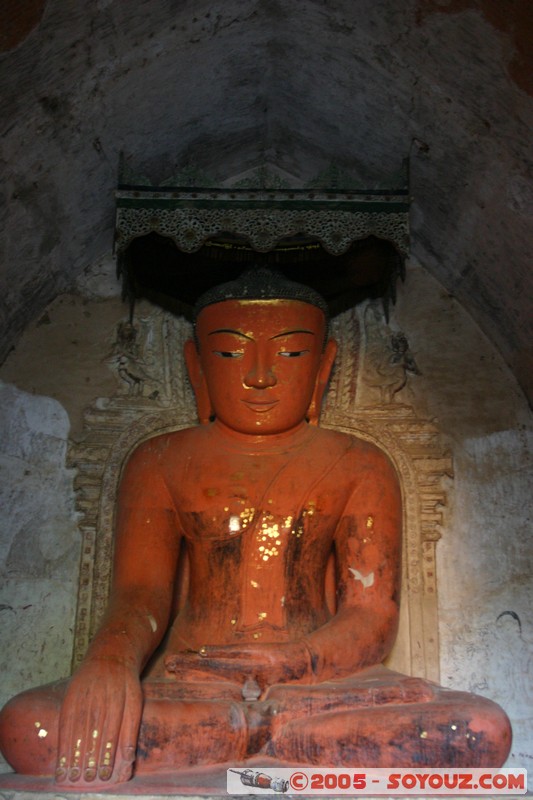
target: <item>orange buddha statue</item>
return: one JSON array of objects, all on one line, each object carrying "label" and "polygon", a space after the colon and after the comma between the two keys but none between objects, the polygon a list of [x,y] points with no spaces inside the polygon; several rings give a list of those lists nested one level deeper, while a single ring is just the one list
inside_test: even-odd
[{"label": "orange buddha statue", "polygon": [[[444,766],[501,766],[509,753],[511,734],[508,719],[499,706],[486,699],[392,672],[381,665],[392,648],[398,625],[402,505],[398,478],[387,456],[369,442],[316,426],[337,345],[328,338],[326,303],[311,290],[261,269],[208,292],[198,302],[194,341],[187,342],[185,355],[202,425],[158,436],[140,444],[126,464],[118,495],[113,581],[108,610],[81,666],[70,680],[27,691],[6,704],[0,720],[0,745],[8,761],[19,774],[53,776],[60,786],[98,790],[137,776],[171,773],[196,766],[257,763],[361,767]],[[189,574],[186,596],[174,618],[171,612],[180,557],[186,552]],[[36,719],[48,733],[42,738],[35,735]],[[157,648],[160,655],[145,669]]]}]

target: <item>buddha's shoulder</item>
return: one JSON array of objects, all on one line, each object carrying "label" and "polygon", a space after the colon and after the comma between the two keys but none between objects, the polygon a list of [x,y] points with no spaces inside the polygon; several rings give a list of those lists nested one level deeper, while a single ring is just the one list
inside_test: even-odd
[{"label": "buddha's shoulder", "polygon": [[139,443],[130,456],[130,460],[158,461],[161,459],[168,459],[170,455],[182,455],[197,447],[202,436],[202,426],[196,426],[167,432],[152,436]]},{"label": "buddha's shoulder", "polygon": [[353,461],[360,467],[365,463],[376,466],[381,465],[388,466],[392,466],[390,459],[383,449],[376,444],[357,435],[324,428],[318,428],[318,442],[325,450],[333,455],[338,453],[344,463]]}]

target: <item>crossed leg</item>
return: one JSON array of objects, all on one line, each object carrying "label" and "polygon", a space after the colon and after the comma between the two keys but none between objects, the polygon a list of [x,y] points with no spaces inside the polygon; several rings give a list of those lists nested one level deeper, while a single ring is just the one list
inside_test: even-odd
[{"label": "crossed leg", "polygon": [[[136,755],[135,771],[142,773],[175,770],[181,767],[220,763],[244,758],[247,750],[247,725],[242,703],[233,701],[233,696],[242,701],[241,687],[234,684],[200,684],[193,686],[166,680],[143,684],[144,696],[143,714]],[[54,777],[58,759],[59,723],[62,702],[69,683],[64,680],[22,692],[8,702],[0,714],[0,747],[7,761],[18,774]],[[95,779],[81,774],[69,779],[93,785]]]},{"label": "crossed leg", "polygon": [[[446,690],[422,680],[402,676],[378,666],[347,679],[312,685],[274,685],[257,701],[242,701],[242,687],[230,682],[182,683],[172,680],[148,681],[143,683],[144,705],[135,763],[135,774],[165,773],[196,766],[243,762],[264,755],[284,763],[361,767],[442,766],[501,767],[510,749],[511,735],[508,718],[495,703],[468,693]],[[68,681],[63,681],[21,693],[4,708],[0,727],[0,744],[8,761],[19,774],[53,776],[57,762],[59,712]],[[80,785],[86,782],[81,774]]]},{"label": "crossed leg", "polygon": [[[506,714],[496,703],[470,693],[447,690],[423,680],[409,678],[377,666],[352,678],[309,687],[273,686],[266,696],[278,708],[271,738],[264,748],[266,754],[279,760],[299,764],[360,767],[499,767],[506,761],[511,745],[511,728]],[[302,704],[308,713],[299,713]],[[297,695],[299,690],[304,690],[300,699]]]}]

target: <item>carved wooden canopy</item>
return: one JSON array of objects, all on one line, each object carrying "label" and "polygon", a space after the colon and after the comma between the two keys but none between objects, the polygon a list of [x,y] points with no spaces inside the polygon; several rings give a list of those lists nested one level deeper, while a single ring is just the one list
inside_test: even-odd
[{"label": "carved wooden canopy", "polygon": [[181,303],[177,310],[185,314],[198,295],[215,283],[232,278],[248,263],[273,263],[294,279],[313,285],[330,302],[332,314],[338,313],[369,297],[393,298],[396,279],[403,275],[403,263],[409,248],[409,197],[407,163],[400,173],[368,188],[362,187],[335,166],[305,185],[275,167],[262,167],[246,175],[228,179],[221,185],[205,176],[190,172],[180,173],[158,187],[122,168],[116,199],[116,250],[119,273],[123,276],[125,294],[132,300],[141,295],[167,294]]}]

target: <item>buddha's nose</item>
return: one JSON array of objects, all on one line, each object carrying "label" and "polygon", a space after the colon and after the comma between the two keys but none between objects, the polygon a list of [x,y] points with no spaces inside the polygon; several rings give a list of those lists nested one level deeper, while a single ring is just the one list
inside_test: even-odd
[{"label": "buddha's nose", "polygon": [[273,386],[277,383],[277,379],[272,367],[262,355],[258,354],[245,377],[244,382],[247,387],[254,388],[265,388]]}]

